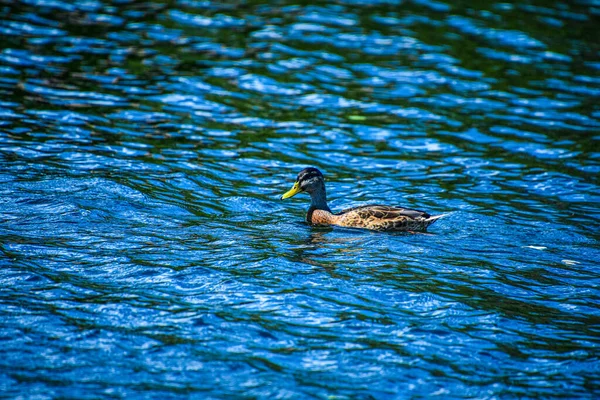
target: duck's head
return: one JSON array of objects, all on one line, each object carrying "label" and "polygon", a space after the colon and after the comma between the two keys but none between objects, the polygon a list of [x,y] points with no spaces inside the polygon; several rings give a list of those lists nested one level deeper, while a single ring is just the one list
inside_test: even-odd
[{"label": "duck's head", "polygon": [[316,168],[312,167],[309,167],[302,170],[298,175],[293,187],[287,192],[281,196],[282,200],[292,197],[301,192],[306,192],[312,195],[314,193],[324,191],[324,178],[322,173]]}]

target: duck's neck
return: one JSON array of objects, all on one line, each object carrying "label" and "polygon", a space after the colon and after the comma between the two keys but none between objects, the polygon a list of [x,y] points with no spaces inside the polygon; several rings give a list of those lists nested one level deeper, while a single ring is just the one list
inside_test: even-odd
[{"label": "duck's neck", "polygon": [[311,197],[311,201],[310,210],[324,210],[330,212],[331,211],[327,203],[326,195],[326,191],[324,185],[318,190],[309,193]]}]

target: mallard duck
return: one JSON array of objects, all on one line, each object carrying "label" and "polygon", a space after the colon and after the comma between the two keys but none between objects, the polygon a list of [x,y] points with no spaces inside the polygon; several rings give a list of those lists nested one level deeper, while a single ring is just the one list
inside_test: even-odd
[{"label": "mallard duck", "polygon": [[323,174],[316,168],[310,167],[302,170],[298,175],[296,181],[291,189],[281,196],[282,200],[292,197],[301,192],[307,192],[311,198],[311,204],[305,219],[310,225],[335,225],[347,227],[363,228],[380,231],[422,231],[437,220],[445,215],[432,216],[424,211],[380,205],[369,205],[356,207],[344,210],[337,214],[333,214],[327,203],[325,184]]}]

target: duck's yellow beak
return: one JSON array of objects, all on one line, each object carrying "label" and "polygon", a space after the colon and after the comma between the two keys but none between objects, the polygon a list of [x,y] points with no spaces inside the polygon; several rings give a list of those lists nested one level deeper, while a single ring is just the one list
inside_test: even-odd
[{"label": "duck's yellow beak", "polygon": [[300,192],[301,192],[299,182],[295,182],[294,186],[289,191],[285,193],[281,196],[281,200],[283,200],[294,196]]}]

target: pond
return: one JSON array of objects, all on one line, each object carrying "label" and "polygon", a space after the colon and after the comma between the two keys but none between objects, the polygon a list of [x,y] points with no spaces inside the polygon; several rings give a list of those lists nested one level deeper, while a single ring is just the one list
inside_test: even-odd
[{"label": "pond", "polygon": [[[93,0],[24,0],[0,3],[0,391],[8,398],[365,398],[598,398],[600,392],[600,4],[595,0],[502,2],[413,0],[236,2]],[[324,173],[333,210],[373,203],[396,205],[449,215],[419,234],[310,226],[303,221],[310,201],[304,193],[282,202],[301,168],[314,165]]]}]

